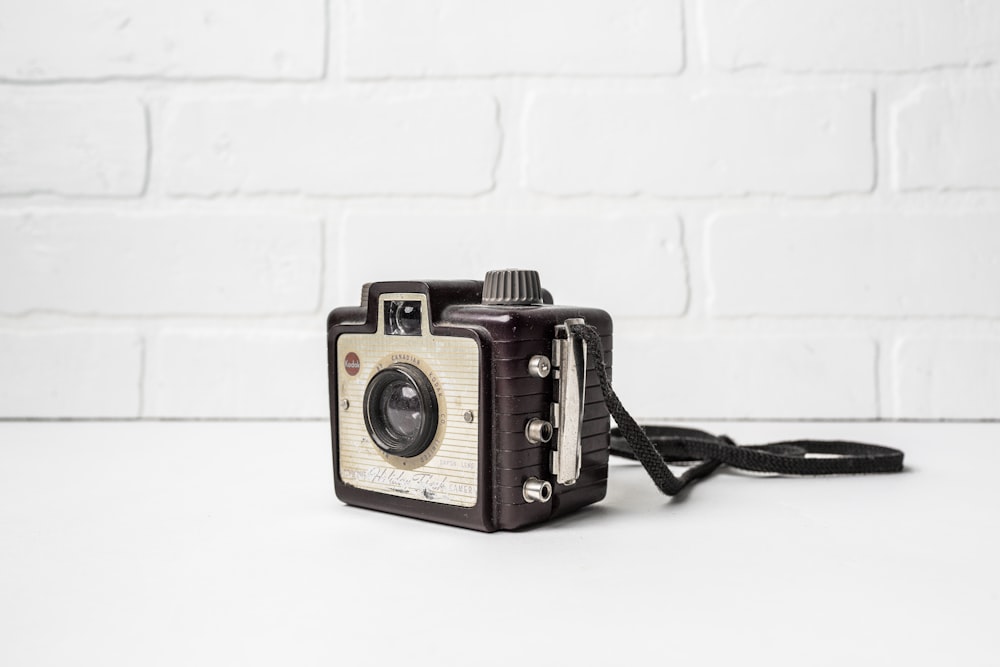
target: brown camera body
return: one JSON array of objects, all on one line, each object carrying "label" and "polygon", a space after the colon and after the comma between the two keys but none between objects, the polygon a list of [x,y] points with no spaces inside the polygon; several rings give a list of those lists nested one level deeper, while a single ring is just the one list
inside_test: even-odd
[{"label": "brown camera body", "polygon": [[591,356],[582,341],[573,337],[566,322],[584,322],[600,332],[609,373],[612,359],[612,319],[600,309],[554,305],[549,291],[541,289],[534,271],[491,272],[483,281],[419,281],[377,282],[364,286],[361,307],[336,308],[328,317],[329,380],[335,492],[340,500],[352,505],[484,531],[515,529],[552,519],[601,500],[606,495],[610,424]]}]

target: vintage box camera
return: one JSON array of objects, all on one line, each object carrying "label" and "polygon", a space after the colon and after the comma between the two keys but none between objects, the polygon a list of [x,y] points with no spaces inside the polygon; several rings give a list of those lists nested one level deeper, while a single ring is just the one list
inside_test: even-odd
[{"label": "vintage box camera", "polygon": [[580,321],[597,328],[610,369],[613,320],[600,309],[555,305],[534,271],[506,270],[488,272],[485,281],[411,281],[370,283],[363,288],[361,307],[335,308],[328,317],[328,347],[334,475],[337,497],[349,504],[486,531],[517,528],[547,520],[601,500],[606,494],[610,422],[586,343],[569,328]]}]

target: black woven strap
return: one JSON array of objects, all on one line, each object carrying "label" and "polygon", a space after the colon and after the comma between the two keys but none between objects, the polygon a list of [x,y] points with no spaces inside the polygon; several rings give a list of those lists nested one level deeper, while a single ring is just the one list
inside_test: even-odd
[{"label": "black woven strap", "polygon": [[[726,436],[715,436],[698,430],[665,426],[640,426],[623,407],[608,378],[600,335],[593,326],[578,324],[570,327],[571,331],[584,339],[593,355],[605,403],[619,427],[612,431],[611,454],[639,460],[661,492],[673,496],[696,480],[706,477],[723,464],[746,470],[791,475],[818,475],[884,473],[902,471],[904,452],[888,447],[847,441],[822,441],[802,440],[741,447]],[[695,462],[678,477],[669,469],[668,462]]]}]

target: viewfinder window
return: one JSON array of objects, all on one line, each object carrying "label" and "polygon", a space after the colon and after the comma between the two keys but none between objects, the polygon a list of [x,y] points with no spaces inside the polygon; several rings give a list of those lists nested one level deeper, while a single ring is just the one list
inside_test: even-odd
[{"label": "viewfinder window", "polygon": [[421,335],[422,314],[420,301],[391,300],[384,303],[384,314],[385,330],[388,335],[396,335],[417,336]]}]

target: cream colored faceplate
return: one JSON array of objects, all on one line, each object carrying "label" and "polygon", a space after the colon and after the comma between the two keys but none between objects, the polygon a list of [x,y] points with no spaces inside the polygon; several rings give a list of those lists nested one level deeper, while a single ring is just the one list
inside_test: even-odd
[{"label": "cream colored faceplate", "polygon": [[[429,310],[425,295],[419,294],[385,294],[380,296],[378,329],[375,334],[342,334],[337,342],[339,416],[338,437],[340,477],[348,485],[391,495],[466,507],[475,506],[478,489],[479,377],[479,347],[474,339],[454,336],[430,336],[428,321]],[[408,459],[387,455],[372,442],[364,422],[363,397],[369,380],[375,373],[394,363],[407,363],[416,367],[429,378],[437,396],[439,415],[439,427],[432,445],[421,455]],[[422,302],[423,323],[421,336],[384,336],[384,301],[405,300]],[[355,376],[346,372],[345,361],[350,353],[357,355],[360,365]],[[472,422],[466,421],[466,411],[471,411]]]}]

